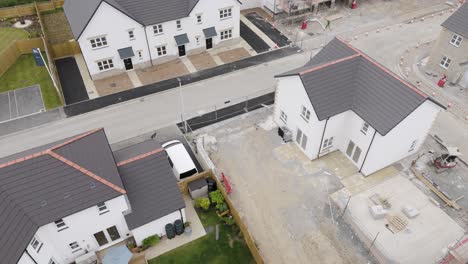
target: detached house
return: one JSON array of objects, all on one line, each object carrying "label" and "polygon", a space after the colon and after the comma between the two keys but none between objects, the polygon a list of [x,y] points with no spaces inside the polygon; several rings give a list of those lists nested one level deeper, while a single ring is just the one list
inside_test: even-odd
[{"label": "detached house", "polygon": [[455,83],[459,83],[463,88],[468,88],[468,2],[466,2],[446,20],[442,24],[442,30],[431,52],[428,64],[428,71],[440,74],[445,74],[450,82]]},{"label": "detached house", "polygon": [[337,150],[343,152],[357,167],[362,174],[368,175],[418,151],[439,111],[444,107],[376,62],[360,51],[339,39],[335,38],[303,67],[275,76],[278,80],[275,98],[275,121],[280,126],[291,131],[294,140],[310,159],[315,159]]},{"label": "detached house", "polygon": [[77,258],[89,256],[98,251],[120,242],[132,236],[139,246],[144,238],[154,234],[165,235],[164,224],[171,223],[178,219],[185,221],[185,205],[165,153],[157,143],[149,141],[112,153],[104,131],[99,129],[78,136],[62,140],[4,158],[0,160],[0,230],[3,234],[0,238],[0,259],[2,264],[63,264],[75,262]]},{"label": "detached house", "polygon": [[65,0],[64,10],[75,38],[79,43],[90,74],[93,79],[98,79],[121,73],[127,70],[146,67],[180,57],[210,49],[214,47],[228,45],[239,40],[240,32],[240,2],[235,0],[91,0]]}]

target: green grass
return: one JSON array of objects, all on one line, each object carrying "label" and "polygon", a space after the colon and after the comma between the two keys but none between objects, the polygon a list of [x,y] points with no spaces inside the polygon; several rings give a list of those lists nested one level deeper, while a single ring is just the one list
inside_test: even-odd
[{"label": "green grass", "polygon": [[[27,54],[19,57],[15,64],[10,67],[7,72],[0,77],[0,93],[25,87],[37,84],[40,85],[44,102],[47,109],[52,109],[61,106],[61,102],[54,87],[50,77],[45,67],[37,67],[32,54]],[[45,54],[43,54],[44,58]]]},{"label": "green grass", "polygon": [[207,212],[197,211],[204,226],[213,226],[219,223],[220,231],[219,240],[216,241],[215,236],[215,232],[211,232],[205,236],[164,254],[148,261],[149,264],[189,264],[196,263],[219,264],[236,264],[240,263],[245,264],[254,264],[255,262],[243,238],[238,235],[238,229],[223,224],[213,209]]},{"label": "green grass", "polygon": [[12,43],[17,40],[22,39],[27,39],[29,35],[26,31],[22,29],[12,28],[0,27],[0,53],[5,49]]}]

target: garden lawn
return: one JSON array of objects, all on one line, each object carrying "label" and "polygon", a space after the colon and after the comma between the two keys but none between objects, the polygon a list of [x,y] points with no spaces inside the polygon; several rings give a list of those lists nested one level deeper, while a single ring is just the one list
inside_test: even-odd
[{"label": "garden lawn", "polygon": [[150,260],[148,264],[189,264],[196,263],[219,264],[254,264],[255,262],[243,238],[237,235],[239,229],[224,225],[220,220],[213,208],[207,212],[197,210],[201,221],[205,227],[212,226],[219,224],[220,229],[218,242],[215,238],[215,231],[208,234],[203,237],[189,243],[155,258]]},{"label": "garden lawn", "polygon": [[22,39],[27,39],[29,35],[29,33],[22,29],[13,28],[1,27],[0,28],[0,53],[8,47],[12,43],[17,40]]},{"label": "garden lawn", "polygon": [[[46,109],[52,109],[62,105],[48,73],[45,67],[40,67],[36,66],[35,61],[32,55],[33,54],[21,55],[16,62],[9,68],[7,72],[0,77],[0,93],[12,90],[18,89],[37,84],[39,84],[41,89],[42,95]],[[45,54],[43,54],[44,58]]]}]

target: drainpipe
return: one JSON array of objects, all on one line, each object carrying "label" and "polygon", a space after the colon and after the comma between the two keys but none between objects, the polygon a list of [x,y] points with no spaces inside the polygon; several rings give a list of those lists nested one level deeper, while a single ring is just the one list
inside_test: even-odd
[{"label": "drainpipe", "polygon": [[38,264],[35,259],[31,256],[27,249],[24,250],[26,251],[24,251],[35,264]]},{"label": "drainpipe", "polygon": [[370,143],[367,151],[362,164],[359,170],[360,173],[362,169],[363,168],[367,158],[369,152],[374,141],[377,131],[375,130],[374,134]]},{"label": "drainpipe", "polygon": [[183,215],[181,210],[182,210],[182,209],[183,208],[179,209],[180,216],[182,221],[183,224],[184,222],[184,220]]},{"label": "drainpipe", "polygon": [[321,139],[317,155],[317,160],[319,157],[322,146],[324,137],[325,134],[328,121],[331,118],[327,118],[325,123]]},{"label": "drainpipe", "polygon": [[146,41],[147,43],[148,51],[149,53],[151,66],[155,66],[153,64],[153,62],[151,54],[151,50],[150,48],[148,39],[147,35],[146,26],[143,26],[145,34]]}]

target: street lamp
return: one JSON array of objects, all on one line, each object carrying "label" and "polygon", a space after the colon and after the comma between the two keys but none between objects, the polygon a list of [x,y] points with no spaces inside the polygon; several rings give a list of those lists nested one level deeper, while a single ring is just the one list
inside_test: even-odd
[{"label": "street lamp", "polygon": [[184,111],[185,113],[184,107],[184,103],[182,91],[182,83],[180,78],[177,78],[179,85],[179,95],[181,106],[181,119],[184,124],[184,130],[186,134],[187,132],[187,122],[184,117]]}]

